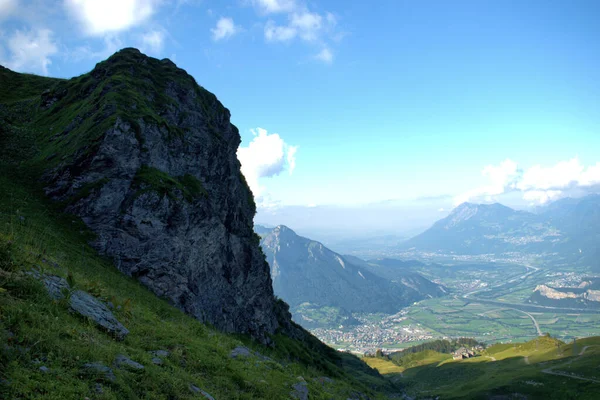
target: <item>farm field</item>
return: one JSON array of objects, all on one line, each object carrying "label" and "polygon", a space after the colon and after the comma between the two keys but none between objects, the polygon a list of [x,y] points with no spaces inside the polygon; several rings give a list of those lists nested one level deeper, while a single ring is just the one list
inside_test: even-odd
[{"label": "farm field", "polygon": [[447,337],[468,336],[487,343],[524,341],[532,339],[539,335],[530,315],[535,319],[542,333],[548,333],[552,336],[568,341],[574,337],[583,337],[600,335],[600,314],[596,313],[558,312],[554,310],[543,312],[522,311],[510,305],[504,306],[493,304],[486,304],[459,298],[447,299],[447,298],[427,300],[407,308],[405,323],[419,324],[436,336]]}]

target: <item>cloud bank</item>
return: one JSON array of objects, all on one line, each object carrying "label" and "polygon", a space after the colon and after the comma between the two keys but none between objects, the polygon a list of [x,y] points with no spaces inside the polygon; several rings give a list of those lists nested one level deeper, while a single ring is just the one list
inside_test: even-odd
[{"label": "cloud bank", "polygon": [[269,134],[264,128],[258,128],[252,131],[254,137],[247,147],[240,146],[237,152],[237,156],[241,164],[241,169],[255,198],[259,199],[265,195],[265,188],[261,186],[259,180],[262,178],[272,177],[280,174],[287,169],[291,175],[296,167],[296,153],[299,147],[288,145],[277,133]]},{"label": "cloud bank", "polygon": [[600,162],[586,167],[582,164],[577,156],[569,160],[560,162],[551,166],[535,165],[525,170],[521,169],[515,161],[508,159],[497,165],[489,165],[483,168],[482,175],[489,180],[489,184],[474,189],[453,198],[455,205],[468,201],[477,200],[493,201],[494,197],[505,193],[520,192],[524,199],[534,204],[542,204],[568,195],[569,190],[576,189],[591,189],[600,184]]}]

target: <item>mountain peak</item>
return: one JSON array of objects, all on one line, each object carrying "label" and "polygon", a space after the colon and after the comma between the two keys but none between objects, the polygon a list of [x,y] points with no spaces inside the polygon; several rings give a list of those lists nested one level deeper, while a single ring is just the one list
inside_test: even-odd
[{"label": "mountain peak", "polygon": [[278,237],[283,238],[294,238],[298,236],[295,231],[284,225],[279,225],[272,230],[272,234]]},{"label": "mountain peak", "polygon": [[[200,320],[228,332],[247,333],[263,343],[269,343],[271,334],[278,328],[290,326],[274,298],[269,271],[252,230],[255,205],[236,156],[240,141],[239,130],[230,123],[230,113],[213,94],[200,87],[191,76],[171,62],[146,56],[137,49],[125,48],[95,66],[91,72],[68,80],[60,80],[0,71],[0,103],[34,97],[41,102],[34,121],[26,121],[44,134],[37,135],[38,156],[30,161],[43,166],[45,194],[51,199],[65,205],[65,211],[80,217],[99,238],[93,243],[97,250],[114,260],[122,272],[136,278],[153,292]],[[0,124],[3,130],[11,123],[2,114]],[[209,218],[211,224],[197,224],[192,221]],[[23,111],[23,118],[31,118],[31,114]]]}]

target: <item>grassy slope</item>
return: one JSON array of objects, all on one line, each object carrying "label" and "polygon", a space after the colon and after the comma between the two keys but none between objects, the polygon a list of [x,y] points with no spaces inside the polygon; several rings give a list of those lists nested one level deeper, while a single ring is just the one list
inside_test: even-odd
[{"label": "grassy slope", "polygon": [[[102,399],[153,398],[192,398],[189,385],[194,384],[218,399],[256,398],[271,399],[288,398],[292,385],[298,382],[300,376],[306,379],[312,398],[345,398],[358,391],[383,399],[381,391],[390,389],[390,385],[353,356],[318,352],[314,346],[279,335],[274,336],[275,348],[265,348],[239,336],[223,334],[182,313],[155,296],[135,281],[119,273],[108,260],[99,257],[86,243],[92,236],[79,219],[61,213],[55,204],[49,204],[44,198],[35,165],[51,149],[45,148],[46,129],[40,130],[39,121],[46,121],[49,115],[36,113],[39,97],[34,94],[65,82],[27,75],[16,75],[2,68],[0,72],[0,165],[0,398],[27,398],[60,399],[88,397]],[[69,278],[75,286],[115,305],[115,315],[131,332],[123,342],[117,342],[88,321],[70,313],[65,301],[51,301],[41,284],[23,272],[33,269]],[[102,377],[82,373],[83,363],[100,362],[111,367],[117,354],[124,354],[146,366],[141,372],[113,368],[117,382],[110,382]],[[251,347],[274,360],[232,359],[228,355],[234,347],[242,344]],[[171,353],[162,366],[152,364],[149,350],[167,349]],[[65,155],[71,153],[79,139],[69,137]],[[62,118],[56,116],[54,132],[61,129]],[[19,86],[5,91],[7,81],[17,82]],[[94,393],[96,383],[103,384],[103,394]],[[323,376],[334,378],[333,384],[317,380]],[[73,79],[77,85],[88,79],[80,77]],[[40,365],[50,369],[47,373],[40,371]],[[86,108],[86,103],[79,103],[78,108]],[[37,162],[22,162],[28,158]],[[76,132],[70,136],[84,135]]]},{"label": "grassy slope", "polygon": [[[529,342],[515,345],[511,344],[501,344],[492,346],[477,357],[460,361],[446,360],[442,362],[425,354],[419,358],[423,360],[432,359],[431,362],[418,365],[402,366],[402,378],[392,371],[387,376],[405,385],[407,393],[419,396],[439,396],[443,399],[458,398],[487,398],[488,395],[518,393],[534,398],[559,399],[595,399],[600,390],[600,383],[564,376],[551,375],[544,371],[574,374],[579,377],[600,381],[600,375],[597,371],[600,363],[600,337],[582,339],[578,341],[574,353],[572,344],[565,344],[551,338],[542,337]],[[386,364],[391,362],[380,358],[376,363],[369,359],[364,359],[368,364],[379,369],[383,373],[393,367]],[[587,345],[586,351],[579,355]]]}]

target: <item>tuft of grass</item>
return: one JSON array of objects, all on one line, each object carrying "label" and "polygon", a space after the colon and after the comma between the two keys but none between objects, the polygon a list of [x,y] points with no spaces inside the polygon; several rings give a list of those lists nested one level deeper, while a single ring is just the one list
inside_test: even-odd
[{"label": "tuft of grass", "polygon": [[176,199],[182,196],[186,201],[191,202],[200,197],[204,197],[208,195],[202,184],[198,179],[191,175],[187,174],[181,177],[172,177],[166,173],[155,168],[146,166],[142,166],[138,171],[134,180],[134,185],[139,187],[138,195],[149,191],[153,191],[166,196],[172,199]]}]

